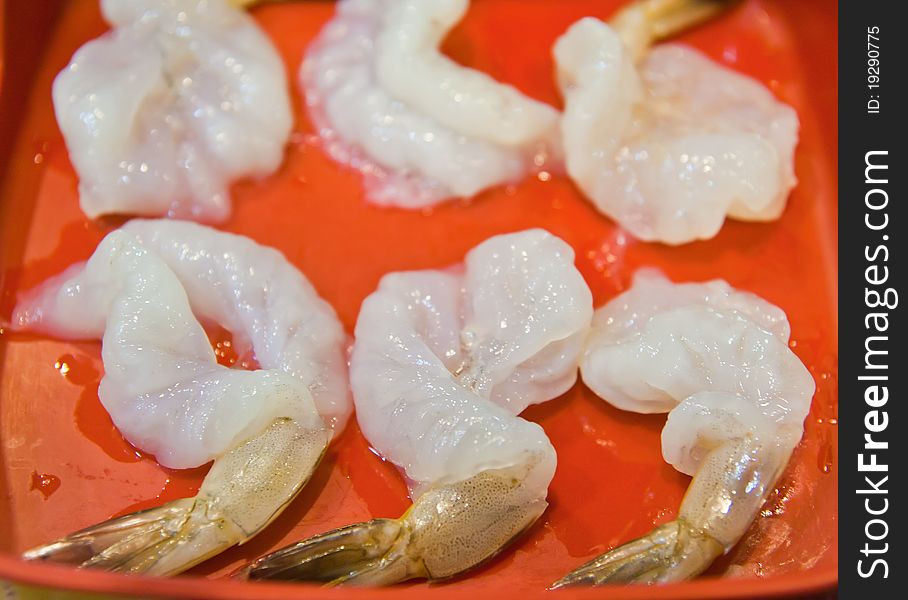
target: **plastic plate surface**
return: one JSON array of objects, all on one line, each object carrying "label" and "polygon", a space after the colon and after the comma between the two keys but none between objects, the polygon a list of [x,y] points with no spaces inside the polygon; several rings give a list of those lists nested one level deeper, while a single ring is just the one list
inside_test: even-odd
[{"label": "plastic plate surface", "polygon": [[[234,215],[223,227],[279,249],[306,274],[352,332],[360,303],[389,271],[442,267],[461,261],[466,251],[491,235],[542,226],[571,243],[598,307],[626,287],[634,270],[643,265],[659,267],[675,280],[727,279],[732,285],[759,294],[787,311],[793,330],[791,346],[812,373],[818,386],[803,439],[782,479],[743,541],[697,582],[653,588],[605,588],[575,593],[600,598],[695,598],[800,595],[831,589],[837,578],[836,115],[836,2],[826,1],[749,0],[723,17],[683,36],[680,40],[761,81],[798,111],[802,126],[795,164],[799,182],[780,221],[767,224],[728,223],[714,239],[676,248],[636,242],[592,208],[567,178],[551,173],[422,212],[382,209],[365,204],[359,175],[332,162],[319,148],[295,82],[304,50],[333,12],[332,2],[267,3],[252,12],[284,58],[296,110],[295,132],[280,171],[265,180],[240,182],[233,187]],[[240,583],[226,577],[246,561],[306,536],[371,517],[397,517],[410,503],[397,470],[373,454],[353,421],[331,448],[304,492],[266,532],[175,579],[130,577],[21,562],[19,552],[104,519],[195,493],[205,470],[169,471],[124,441],[97,400],[97,386],[102,373],[99,343],[73,343],[11,333],[0,331],[0,580],[98,593],[223,598],[328,598],[352,592],[297,585]],[[388,590],[356,590],[357,597],[423,597],[428,587],[437,597],[468,598],[489,594],[505,598],[541,595],[548,584],[593,556],[673,518],[689,480],[661,458],[660,433],[666,417],[628,414],[612,408],[579,383],[564,396],[527,411],[524,416],[543,425],[557,450],[559,462],[544,517],[506,552],[468,576],[442,584],[411,583]],[[17,294],[91,254],[99,240],[122,221],[87,219],[79,209],[76,177],[52,112],[50,83],[81,44],[106,30],[94,0],[60,4],[7,2],[0,14],[6,23],[0,62],[3,130],[18,133],[0,137],[0,167],[7,165],[0,203],[0,324],[8,322]],[[556,37],[581,16],[609,17],[617,2],[594,0],[477,0],[444,46],[449,56],[560,107],[550,49]],[[228,332],[209,332],[224,362],[233,362]]]}]

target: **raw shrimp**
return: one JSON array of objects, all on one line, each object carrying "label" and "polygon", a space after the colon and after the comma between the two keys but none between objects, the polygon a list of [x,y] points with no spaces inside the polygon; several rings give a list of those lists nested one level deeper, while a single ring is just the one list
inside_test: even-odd
[{"label": "raw shrimp", "polygon": [[726,217],[751,221],[777,220],[796,181],[793,164],[799,121],[793,109],[777,100],[761,83],[715,63],[692,48],[667,43],[648,50],[650,43],[712,13],[721,2],[702,0],[644,0],[631,5],[608,25],[591,17],[578,21],[558,40],[554,48],[559,85],[566,100],[561,128],[566,166],[569,175],[598,208],[641,240],[680,244],[716,236]]},{"label": "raw shrimp", "polygon": [[[346,337],[333,311],[281,254],[240,236],[219,232],[186,221],[133,221],[106,236],[87,263],[77,264],[25,296],[14,314],[14,327],[70,339],[102,338],[103,377],[98,396],[119,430],[132,444],[154,455],[163,467],[190,468],[215,460],[197,495],[102,523],[25,553],[25,557],[133,573],[174,574],[249,538],[269,524],[298,493],[316,466],[334,430],[342,427],[350,408],[344,352]],[[250,371],[220,366],[197,316],[231,329],[239,352],[253,352],[262,369]]]},{"label": "raw shrimp", "polygon": [[274,47],[249,16],[221,0],[101,0],[102,13],[114,29],[80,48],[54,82],[53,97],[57,119],[79,178],[80,204],[89,218],[112,213],[178,217],[220,222],[230,215],[229,183],[239,178],[268,176],[279,167],[293,121],[284,67]]},{"label": "raw shrimp", "polygon": [[747,530],[799,442],[816,384],[805,367],[788,347],[789,325],[784,312],[753,294],[736,291],[721,279],[700,284],[673,284],[656,272],[645,269],[637,274],[632,288],[596,311],[580,370],[585,383],[601,397],[620,408],[642,413],[669,412],[662,434],[662,449],[665,460],[693,479],[681,505],[677,519],[599,557],[557,582],[554,587],[622,582],[667,582],[693,577],[708,567],[716,557],[729,550]]},{"label": "raw shrimp", "polygon": [[544,160],[547,153],[556,151],[558,112],[477,71],[458,65],[441,54],[438,47],[446,33],[462,18],[468,7],[468,0],[340,0],[334,16],[308,51],[301,70],[301,80],[312,117],[329,153],[340,162],[351,165],[364,173],[367,198],[376,204],[415,208],[431,205],[451,197],[470,197],[491,186],[516,181]]},{"label": "raw shrimp", "polygon": [[545,509],[547,489],[556,465],[555,451],[540,426],[514,416],[530,404],[546,401],[565,392],[577,379],[577,364],[592,314],[591,293],[573,263],[573,251],[563,241],[539,229],[491,238],[468,253],[465,266],[446,270],[386,274],[376,291],[365,300],[358,320],[351,364],[351,380],[360,428],[375,449],[405,472],[415,504],[399,519],[377,519],[316,536],[256,561],[247,571],[251,578],[316,580],[330,583],[387,584],[414,578],[438,579],[453,576],[495,555],[538,518]]}]

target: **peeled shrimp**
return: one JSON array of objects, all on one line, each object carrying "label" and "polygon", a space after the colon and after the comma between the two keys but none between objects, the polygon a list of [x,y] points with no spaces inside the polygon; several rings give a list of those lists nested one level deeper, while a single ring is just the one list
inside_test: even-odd
[{"label": "peeled shrimp", "polygon": [[514,416],[530,404],[546,401],[565,392],[576,381],[577,365],[592,314],[591,293],[573,264],[573,251],[564,242],[540,229],[493,237],[470,251],[463,266],[446,270],[387,274],[361,308],[351,362],[351,380],[360,428],[375,449],[404,471],[415,503],[400,519],[377,519],[316,536],[256,561],[247,571],[251,578],[296,579],[358,584],[388,584],[412,578],[438,579],[453,576],[495,555],[539,517],[545,509],[547,489],[556,465],[555,451],[540,426]]},{"label": "peeled shrimp", "polygon": [[[125,572],[166,575],[178,573],[231,546],[245,542],[271,522],[296,495],[312,473],[334,431],[343,426],[350,409],[344,355],[345,335],[333,311],[281,254],[247,239],[186,222],[167,221],[133,221],[106,236],[88,262],[77,264],[27,295],[16,309],[13,323],[17,329],[41,332],[67,339],[102,339],[103,376],[98,396],[121,433],[135,446],[154,455],[162,466],[187,469],[215,460],[197,495],[102,523],[27,552],[24,557]],[[254,353],[262,369],[250,371],[219,366],[198,317],[232,330],[239,353]]]},{"label": "peeled shrimp", "polygon": [[777,100],[761,83],[715,63],[692,48],[668,43],[649,49],[650,43],[712,13],[721,2],[702,0],[642,0],[626,9],[608,25],[594,18],[585,18],[572,25],[554,46],[559,85],[566,102],[561,127],[566,165],[569,175],[598,208],[641,240],[680,244],[716,236],[726,217],[752,222],[778,219],[796,182],[792,159],[798,136],[798,117],[793,109]]},{"label": "peeled shrimp", "polygon": [[469,0],[340,0],[334,16],[308,51],[301,70],[301,80],[312,116],[331,156],[358,169],[365,177],[367,199],[377,204],[416,209],[453,197],[470,197],[489,187],[519,180],[556,145],[558,112],[477,71],[458,65],[440,53],[439,46],[446,33],[464,16]]},{"label": "peeled shrimp", "polygon": [[101,0],[102,14],[114,29],[80,48],[54,82],[53,97],[57,119],[79,178],[80,205],[89,218],[112,213],[181,217],[205,221],[222,221],[230,215],[229,183],[239,178],[268,176],[280,166],[292,123],[284,66],[274,47],[249,16],[221,0]]},{"label": "peeled shrimp", "polygon": [[667,582],[693,577],[707,568],[716,557],[727,551],[744,535],[786,465],[800,439],[815,387],[811,374],[788,347],[789,325],[784,312],[753,294],[737,291],[720,279],[700,284],[673,284],[655,271],[643,270],[636,275],[632,288],[597,310],[581,364],[582,379],[598,395],[621,409],[644,413],[669,412],[662,434],[662,452],[666,461],[693,478],[675,521],[662,525],[648,535],[607,552],[558,581],[554,587],[629,582]]}]

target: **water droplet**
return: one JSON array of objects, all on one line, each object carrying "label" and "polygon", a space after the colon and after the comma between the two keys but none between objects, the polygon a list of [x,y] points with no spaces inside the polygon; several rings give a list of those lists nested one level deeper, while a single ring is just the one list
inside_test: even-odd
[{"label": "water droplet", "polygon": [[36,471],[31,472],[31,481],[30,490],[36,490],[42,493],[45,500],[56,491],[60,488],[61,482],[60,478],[51,474],[40,474]]},{"label": "water droplet", "polygon": [[94,367],[92,359],[86,356],[75,356],[71,354],[64,354],[58,358],[53,367],[68,381],[76,385],[86,385],[94,383],[98,380],[99,374],[98,370]]},{"label": "water droplet", "polygon": [[48,142],[44,141],[45,142],[36,142],[32,144],[33,154],[32,160],[35,165],[41,165],[47,158],[50,146]]},{"label": "water droplet", "polygon": [[219,363],[225,366],[232,367],[237,363],[238,357],[233,347],[231,339],[224,339],[216,342],[213,349]]},{"label": "water droplet", "polygon": [[820,471],[824,474],[829,474],[832,470],[835,463],[835,450],[831,439],[829,430],[824,430],[821,435],[820,445],[817,456],[817,465]]}]

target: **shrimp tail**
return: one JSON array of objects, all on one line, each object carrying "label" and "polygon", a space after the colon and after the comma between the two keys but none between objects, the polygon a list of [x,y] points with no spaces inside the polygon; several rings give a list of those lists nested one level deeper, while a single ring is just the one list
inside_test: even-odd
[{"label": "shrimp tail", "polygon": [[168,531],[178,530],[193,507],[193,498],[183,498],[163,505],[112,519],[89,527],[48,544],[25,552],[22,557],[27,560],[39,560],[69,564],[85,567],[93,566],[120,571],[136,553],[136,549],[140,547],[154,551],[165,541]]},{"label": "shrimp tail", "polygon": [[635,583],[660,583],[685,580],[699,573],[723,553],[724,548],[719,542],[704,532],[695,529],[682,518],[656,528],[646,535],[616,548],[583,565],[551,585],[550,589],[574,586],[596,586],[604,584]]},{"label": "shrimp tail", "polygon": [[775,440],[767,442],[750,433],[738,439],[732,439],[710,451],[697,470],[683,500],[676,520],[658,527],[644,536],[616,548],[596,558],[554,583],[552,588],[583,585],[592,586],[617,583],[665,583],[689,579],[701,573],[738,541],[750,525],[790,456],[792,446]]},{"label": "shrimp tail", "polygon": [[183,498],[164,505],[106,521],[24,553],[25,560],[41,560],[75,565],[81,568],[93,568],[116,572],[138,573],[163,570],[168,574],[185,570],[235,544],[242,534],[229,519],[208,520],[204,516],[210,507],[203,499]]},{"label": "shrimp tail", "polygon": [[263,433],[240,444],[215,461],[196,497],[179,499],[157,507],[108,520],[24,553],[23,559],[62,563],[84,568],[97,568],[115,572],[166,575],[177,574],[235,545],[244,543],[275,519],[303,487],[318,463],[328,442],[328,430],[324,427],[304,427],[291,418],[276,419]]},{"label": "shrimp tail", "polygon": [[421,561],[410,556],[407,550],[410,537],[410,530],[403,521],[396,519],[375,519],[370,521],[347,526],[309,538],[257,560],[241,572],[239,576],[251,579],[297,580],[316,581],[331,585],[384,585],[426,575]]},{"label": "shrimp tail", "polygon": [[627,47],[631,48],[636,58],[640,58],[648,47],[654,43],[672,37],[706,22],[739,3],[738,0],[638,0],[619,11],[610,20],[611,25],[616,29]]},{"label": "shrimp tail", "polygon": [[412,506],[398,519],[378,519],[348,526],[310,538],[258,559],[240,573],[240,577],[262,580],[267,579],[322,582],[328,585],[386,585],[416,578],[435,580],[446,579],[489,560],[534,523],[548,505],[544,499],[526,493],[526,474],[538,465],[539,457],[531,456],[526,464],[504,469],[484,471],[464,481],[431,487],[419,496]]}]

